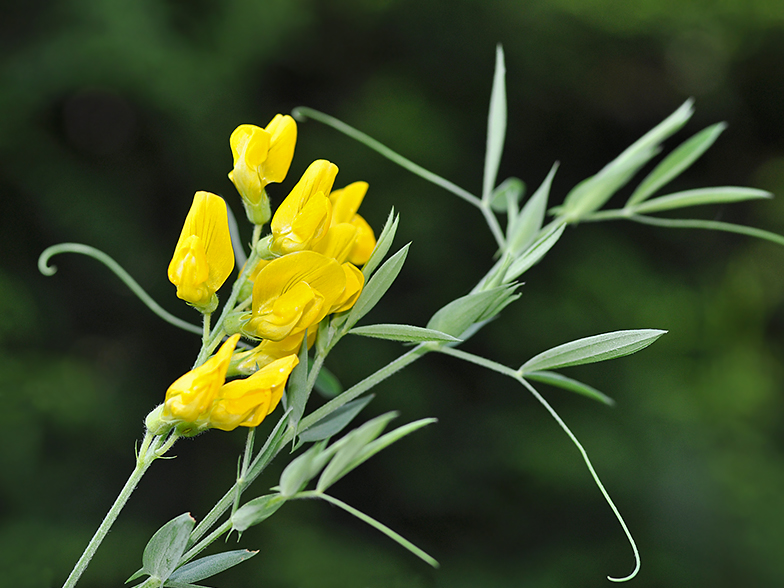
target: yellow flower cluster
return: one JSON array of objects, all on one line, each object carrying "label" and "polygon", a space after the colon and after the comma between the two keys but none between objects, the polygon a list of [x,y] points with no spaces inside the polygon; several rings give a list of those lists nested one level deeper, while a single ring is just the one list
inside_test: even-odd
[{"label": "yellow flower cluster", "polygon": [[[357,212],[369,185],[359,181],[339,190],[331,191],[339,168],[326,160],[314,161],[275,212],[270,224],[270,236],[250,259],[254,266],[247,269],[247,277],[252,283],[251,311],[244,314],[240,333],[233,334],[214,356],[173,382],[150,427],[159,430],[176,425],[181,432],[200,431],[209,428],[231,430],[239,426],[256,427],[279,404],[288,376],[298,363],[297,355],[307,332],[309,347],[314,343],[319,322],[330,314],[349,310],[360,296],[365,279],[358,267],[366,263],[375,245],[375,237],[369,225]],[[217,195],[197,191],[168,269],[169,280],[177,287],[177,295],[208,316],[218,307],[217,292],[235,267],[225,201]],[[246,124],[238,126],[229,139],[235,165],[229,175],[242,198],[249,220],[258,227],[254,238],[258,238],[260,228],[270,220],[270,208],[265,186],[284,181],[292,160],[297,133],[295,120],[279,114],[264,128]],[[260,342],[251,350],[234,352],[241,335]],[[228,372],[249,376],[225,383]],[[215,326],[230,334],[234,331],[223,324]]]}]

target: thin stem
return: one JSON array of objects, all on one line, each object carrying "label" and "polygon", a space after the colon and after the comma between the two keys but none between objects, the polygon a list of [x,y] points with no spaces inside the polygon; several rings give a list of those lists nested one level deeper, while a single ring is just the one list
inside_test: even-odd
[{"label": "thin stem", "polygon": [[184,554],[180,560],[180,566],[188,562],[205,549],[221,536],[231,530],[232,526],[231,520],[229,519],[209,535],[201,541],[197,543],[188,551]]},{"label": "thin stem", "polygon": [[49,264],[49,260],[56,255],[67,252],[77,253],[91,257],[101,262],[110,270],[155,314],[165,321],[174,326],[196,334],[202,334],[202,329],[175,316],[162,308],[117,262],[105,253],[91,246],[75,243],[63,243],[49,247],[39,255],[38,268],[41,273],[47,276],[53,276],[58,269],[54,266]]},{"label": "thin stem", "polygon": [[633,579],[639,572],[641,565],[640,555],[636,544],[622,516],[603,485],[590,460],[586,451],[576,437],[554,409],[551,406],[531,384],[521,376],[517,375],[516,379],[527,388],[532,395],[542,404],[578,449],[595,483],[620,524],[632,548],[635,564],[633,571],[628,575],[624,577],[618,578],[608,576],[607,579],[613,582],[624,582]]},{"label": "thin stem", "polygon": [[100,525],[93,536],[65,582],[62,588],[73,588],[76,584],[114,523],[144,474],[153,462],[167,451],[177,439],[177,435],[171,435],[167,438],[163,436],[155,436],[147,432],[138,453],[136,466]]},{"label": "thin stem", "polygon": [[329,126],[360,142],[390,160],[418,176],[445,189],[479,209],[483,208],[481,199],[453,183],[425,169],[390,149],[373,138],[333,117],[319,111],[306,107],[296,107],[291,114],[300,121],[311,118]]},{"label": "thin stem", "polygon": [[206,345],[209,339],[210,333],[210,320],[211,314],[205,313],[203,316],[202,344],[202,347]]},{"label": "thin stem", "polygon": [[[317,409],[300,421],[299,430],[303,431],[309,427],[379,383],[415,361],[432,349],[425,345],[420,344],[359,382]],[[283,444],[291,441],[293,433],[289,432],[284,439]]]},{"label": "thin stem", "polygon": [[433,567],[438,568],[439,564],[437,560],[397,533],[371,517],[334,497],[317,491],[305,491],[297,494],[292,497],[294,499],[322,499],[346,511],[387,536],[429,564]]},{"label": "thin stem", "polygon": [[463,360],[486,368],[516,379],[519,377],[519,372],[504,365],[485,358],[468,353],[455,348],[440,345],[432,348],[437,352],[452,356]]},{"label": "thin stem", "polygon": [[505,246],[505,238],[503,232],[497,219],[491,208],[487,205],[483,204],[481,208],[484,217],[499,248],[499,249],[503,250]]}]

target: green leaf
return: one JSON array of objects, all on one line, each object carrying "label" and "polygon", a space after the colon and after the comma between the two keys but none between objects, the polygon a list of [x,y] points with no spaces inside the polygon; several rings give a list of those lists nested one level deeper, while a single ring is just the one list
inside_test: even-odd
[{"label": "green leaf", "polygon": [[396,341],[417,343],[424,342],[460,342],[460,339],[439,331],[410,325],[392,324],[377,324],[368,326],[356,327],[348,332],[351,334]]},{"label": "green leaf", "polygon": [[666,119],[647,133],[596,174],[576,186],[566,197],[562,210],[569,222],[577,221],[585,215],[601,208],[618,189],[627,183],[636,172],[659,152],[661,142],[681,128],[693,114],[693,100],[688,100]]},{"label": "green leaf", "polygon": [[387,433],[365,445],[348,467],[349,471],[354,469],[366,461],[371,457],[393,443],[414,432],[430,424],[437,422],[437,418],[425,418],[407,424],[397,428]]},{"label": "green leaf", "polygon": [[616,404],[613,399],[592,387],[583,383],[555,372],[547,371],[528,372],[525,377],[531,380],[537,381],[567,390],[581,394],[610,406]]},{"label": "green leaf", "polygon": [[648,346],[667,331],[652,329],[640,329],[611,332],[581,339],[558,346],[539,354],[525,362],[520,368],[521,375],[526,375],[531,372],[597,362],[611,359],[631,354]]},{"label": "green leaf", "polygon": [[567,194],[559,213],[563,215],[568,222],[577,222],[587,215],[599,209],[622,187],[629,182],[638,171],[644,165],[658,153],[657,148],[651,148],[645,151],[636,152],[631,156],[620,157],[606,166],[596,174],[582,181]]},{"label": "green leaf", "polygon": [[525,192],[526,186],[524,182],[520,179],[515,177],[511,177],[504,180],[499,186],[494,189],[491,199],[491,209],[496,212],[505,212],[509,213],[510,207],[513,212],[509,215],[513,217],[518,209],[520,200]]},{"label": "green leaf", "polygon": [[344,325],[344,329],[349,329],[378,303],[397,277],[405,261],[410,243],[406,245],[390,258],[377,270],[365,285],[358,299],[350,311]]},{"label": "green leaf", "polygon": [[[186,584],[196,582],[213,576],[242,562],[247,560],[256,555],[259,551],[251,551],[243,549],[225,552],[204,557],[189,563],[179,568],[171,574],[170,581]],[[167,581],[167,586],[170,585]]]},{"label": "green leaf", "polygon": [[290,375],[286,391],[287,403],[287,409],[290,410],[289,419],[289,426],[295,431],[302,416],[308,399],[309,392],[307,384],[308,376],[308,360],[307,333],[306,331],[299,354],[299,362]]},{"label": "green leaf", "polygon": [[[288,498],[300,491],[320,470],[326,463],[327,459],[323,451],[324,443],[317,443],[291,462],[282,472],[279,483],[279,491],[281,495]],[[332,454],[325,454],[328,456]]]},{"label": "green leaf", "polygon": [[179,561],[184,552],[191,532],[195,524],[195,520],[187,512],[168,522],[157,531],[146,545],[143,554],[142,563],[144,572],[163,581],[167,579],[176,568]]},{"label": "green leaf", "polygon": [[566,227],[566,223],[557,219],[550,224],[549,229],[542,233],[511,265],[505,274],[504,281],[509,282],[517,278],[543,258],[561,237]]},{"label": "green leaf", "polygon": [[697,189],[679,192],[651,199],[631,207],[631,212],[635,214],[645,214],[678,208],[707,204],[742,201],[753,199],[771,198],[772,194],[767,191],[743,187],[726,186]]},{"label": "green leaf", "polygon": [[300,442],[311,442],[320,441],[333,436],[345,428],[375,396],[371,394],[345,404],[312,425],[300,433],[299,438]]},{"label": "green leaf", "polygon": [[509,298],[514,296],[515,285],[505,285],[469,294],[452,301],[436,312],[428,322],[426,328],[464,339],[462,335],[472,324],[491,318],[501,310],[497,310],[507,303]]},{"label": "green leaf", "polygon": [[321,396],[329,399],[338,395],[343,391],[343,387],[337,377],[326,368],[322,366],[317,375],[314,387]]},{"label": "green leaf", "polygon": [[370,420],[348,434],[342,441],[340,448],[321,474],[316,487],[316,492],[322,492],[353,469],[348,466],[361,451],[367,443],[377,438],[390,421],[397,416],[397,412],[389,412]]},{"label": "green leaf", "polygon": [[241,533],[249,528],[262,522],[268,518],[273,514],[286,502],[286,498],[280,494],[275,494],[263,495],[248,502],[238,509],[231,515],[232,529]]},{"label": "green leaf", "polygon": [[376,245],[369,259],[362,268],[362,273],[367,281],[373,272],[383,260],[390,248],[396,234],[399,221],[399,215],[394,215],[394,207],[389,214],[386,222],[377,240]]},{"label": "green leaf", "polygon": [[496,51],[496,59],[493,83],[491,93],[488,120],[487,143],[484,169],[482,198],[484,202],[489,202],[497,176],[500,161],[503,151],[507,120],[507,113],[504,54],[500,43]]},{"label": "green leaf", "polygon": [[526,203],[514,223],[510,223],[507,238],[508,243],[507,250],[516,256],[531,244],[540,230],[544,220],[552,181],[559,165],[556,161],[551,168],[547,176],[536,191]]},{"label": "green leaf", "polygon": [[711,146],[726,127],[726,123],[717,123],[696,134],[683,143],[659,163],[644,180],[640,183],[626,203],[627,208],[639,203],[645,200],[689,167]]}]

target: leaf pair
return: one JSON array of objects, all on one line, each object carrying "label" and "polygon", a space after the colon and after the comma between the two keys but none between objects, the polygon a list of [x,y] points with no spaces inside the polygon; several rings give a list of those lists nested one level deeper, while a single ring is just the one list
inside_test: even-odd
[{"label": "leaf pair", "polygon": [[198,588],[193,583],[206,579],[249,559],[258,553],[245,550],[235,550],[204,557],[189,563],[181,564],[195,521],[187,512],[164,524],[152,537],[145,548],[143,555],[143,567],[128,579],[127,583],[146,575],[151,576],[144,584],[152,580],[162,587],[181,588]]}]

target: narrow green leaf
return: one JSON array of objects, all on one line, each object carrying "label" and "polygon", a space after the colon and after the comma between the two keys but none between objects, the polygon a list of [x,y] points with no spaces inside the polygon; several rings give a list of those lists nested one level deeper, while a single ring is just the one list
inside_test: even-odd
[{"label": "narrow green leaf", "polygon": [[632,155],[620,157],[603,168],[596,174],[582,181],[568,193],[560,210],[568,222],[578,222],[586,215],[599,209],[622,187],[627,184],[638,171],[658,153],[658,148],[652,147],[647,150],[636,152]]},{"label": "narrow green leaf", "polygon": [[319,371],[314,386],[317,392],[323,397],[330,399],[338,395],[343,391],[343,387],[337,377],[330,371],[322,365]]},{"label": "narrow green leaf", "polygon": [[385,448],[406,436],[430,424],[437,422],[437,418],[425,418],[407,424],[397,428],[366,444],[350,464],[347,469],[349,471],[354,469]]},{"label": "narrow green leaf", "polygon": [[462,335],[470,326],[476,322],[492,318],[492,311],[513,295],[515,286],[505,285],[469,294],[452,301],[436,312],[428,322],[426,328],[464,339]]},{"label": "narrow green leaf", "polygon": [[687,100],[681,107],[624,151],[595,175],[580,183],[566,197],[562,210],[570,222],[578,221],[585,215],[601,208],[614,193],[629,181],[636,172],[659,152],[661,142],[681,128],[693,114],[693,100]]},{"label": "narrow green leaf", "polygon": [[551,185],[559,164],[556,162],[551,168],[545,179],[536,191],[526,203],[514,223],[509,225],[509,230],[507,236],[508,245],[507,250],[516,256],[533,242],[541,228],[545,217]]},{"label": "narrow green leaf", "polygon": [[[494,212],[509,212],[511,205],[513,211],[517,211],[521,200],[526,188],[525,184],[521,179],[514,177],[509,177],[502,182],[498,187],[494,189],[491,199],[491,207]],[[514,214],[509,215],[514,217]]]},{"label": "narrow green leaf", "polygon": [[259,551],[251,551],[243,549],[225,552],[204,557],[186,564],[172,573],[169,581],[181,583],[193,583],[211,577],[240,563],[247,560],[256,555]]},{"label": "narrow green leaf", "polygon": [[373,272],[383,260],[390,248],[396,234],[399,221],[399,215],[394,215],[394,207],[389,214],[386,222],[377,240],[376,245],[369,259],[362,268],[362,273],[367,281]]},{"label": "narrow green leaf", "polygon": [[299,362],[290,375],[286,391],[287,403],[287,409],[290,410],[289,419],[290,428],[296,431],[299,422],[302,417],[308,398],[309,392],[307,384],[308,376],[308,360],[307,333],[305,333],[299,354]]},{"label": "narrow green leaf", "polygon": [[417,343],[424,342],[460,342],[460,339],[436,330],[409,325],[393,324],[377,324],[368,326],[356,327],[349,331],[350,334],[397,341]]},{"label": "narrow green leaf", "polygon": [[299,492],[326,463],[326,461],[323,457],[324,443],[317,443],[291,462],[288,465],[282,472],[279,483],[279,491],[282,496],[288,498]]},{"label": "narrow green leaf", "polygon": [[488,118],[487,143],[484,169],[482,198],[484,202],[489,202],[497,176],[503,149],[507,120],[507,108],[506,99],[504,54],[500,43],[496,51],[496,61]]},{"label": "narrow green leaf", "polygon": [[185,550],[189,536],[195,524],[195,520],[187,512],[168,522],[157,531],[146,545],[143,553],[142,564],[145,573],[165,581],[176,568],[179,561]]},{"label": "narrow green leaf", "polygon": [[317,483],[316,492],[322,492],[341,478],[352,469],[347,467],[367,444],[378,437],[389,422],[397,416],[397,412],[388,412],[365,423],[345,436],[342,442],[340,450],[336,452],[335,456],[324,469]]},{"label": "narrow green leaf", "polygon": [[406,245],[390,258],[377,270],[366,284],[358,299],[350,311],[344,325],[344,329],[349,329],[375,306],[397,277],[405,261],[410,243]]},{"label": "narrow green leaf", "polygon": [[565,229],[567,223],[554,221],[547,230],[532,243],[525,252],[513,262],[505,274],[504,281],[509,282],[517,278],[543,258],[561,237]]},{"label": "narrow green leaf", "polygon": [[564,376],[556,372],[546,371],[528,372],[525,377],[531,380],[537,381],[580,394],[610,406],[616,404],[613,399],[592,387],[579,381]]},{"label": "narrow green leaf", "polygon": [[324,440],[335,435],[345,428],[364,408],[374,397],[373,393],[348,403],[335,410],[300,433],[299,438],[300,442],[312,442]]},{"label": "narrow green leaf", "polygon": [[753,227],[724,222],[699,219],[669,219],[636,215],[633,215],[628,218],[633,221],[654,226],[673,228],[679,228],[713,230],[745,235],[769,241],[776,244],[784,246],[784,236],[778,234]]},{"label": "narrow green leaf", "polygon": [[743,201],[752,199],[771,198],[772,194],[767,191],[743,187],[726,186],[697,189],[679,192],[659,197],[645,201],[632,207],[631,212],[635,214],[645,214],[678,208],[708,204]]},{"label": "narrow green leaf", "polygon": [[525,362],[519,370],[523,376],[531,372],[597,362],[611,359],[631,354],[648,346],[667,331],[652,329],[640,329],[611,332],[581,339],[558,346],[539,354]]},{"label": "narrow green leaf", "polygon": [[[286,501],[286,497],[276,493],[262,496],[249,501],[238,509],[231,515],[232,529],[241,533],[249,528],[262,522],[268,518],[278,510]],[[198,578],[190,581],[195,581],[202,578]]]},{"label": "narrow green leaf", "polygon": [[717,123],[696,134],[683,143],[659,163],[644,180],[640,183],[626,203],[627,208],[639,203],[645,200],[688,168],[711,146],[726,127],[726,123]]}]

